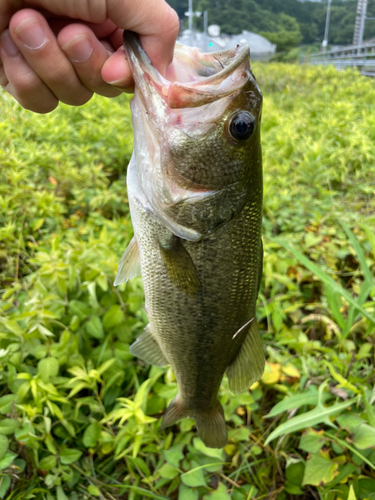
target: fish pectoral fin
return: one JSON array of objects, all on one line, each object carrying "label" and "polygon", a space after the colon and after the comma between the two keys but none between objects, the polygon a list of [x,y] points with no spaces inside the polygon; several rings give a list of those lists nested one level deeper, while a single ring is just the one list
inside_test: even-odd
[{"label": "fish pectoral fin", "polygon": [[136,239],[133,237],[126,249],[119,263],[118,270],[114,283],[114,287],[118,285],[141,274],[140,258],[138,246]]},{"label": "fish pectoral fin", "polygon": [[167,271],[168,276],[174,285],[181,291],[190,296],[196,296],[199,292],[200,284],[196,268],[189,253],[183,245],[181,239],[171,233],[170,237],[162,241],[159,241],[161,256]]},{"label": "fish pectoral fin", "polygon": [[241,347],[235,359],[227,368],[227,373],[229,384],[229,389],[234,393],[239,393],[248,390],[251,385],[256,381],[260,379],[264,371],[265,361],[263,347],[259,334],[256,320],[254,320],[250,323],[249,330]]},{"label": "fish pectoral fin", "polygon": [[136,340],[130,347],[130,353],[134,356],[138,357],[148,363],[157,366],[165,366],[169,364],[159,345],[153,335],[152,330],[150,324],[146,326],[144,331]]},{"label": "fish pectoral fin", "polygon": [[223,448],[227,443],[227,432],[223,409],[219,401],[217,401],[216,405],[212,408],[201,410],[192,410],[186,409],[177,396],[169,405],[164,414],[160,428],[161,430],[173,424],[179,419],[187,417],[194,418],[196,422],[198,435],[205,445],[212,448]]}]

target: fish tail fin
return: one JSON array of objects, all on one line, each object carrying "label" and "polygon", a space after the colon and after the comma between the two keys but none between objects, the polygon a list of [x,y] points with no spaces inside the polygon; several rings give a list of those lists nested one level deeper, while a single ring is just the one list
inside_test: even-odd
[{"label": "fish tail fin", "polygon": [[163,417],[160,429],[163,429],[173,424],[180,419],[187,417],[194,418],[196,422],[198,435],[205,445],[212,448],[223,448],[227,443],[227,432],[223,408],[218,400],[217,403],[214,407],[204,411],[200,410],[187,410],[180,401],[177,396],[168,407]]},{"label": "fish tail fin", "polygon": [[227,431],[223,408],[218,400],[216,406],[212,409],[202,412],[203,411],[196,412],[191,415],[195,419],[197,427],[198,435],[206,446],[212,448],[223,448],[227,443]]}]

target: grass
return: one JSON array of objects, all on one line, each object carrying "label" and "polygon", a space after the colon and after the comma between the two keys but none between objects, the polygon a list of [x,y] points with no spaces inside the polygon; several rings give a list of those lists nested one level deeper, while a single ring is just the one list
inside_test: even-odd
[{"label": "grass", "polygon": [[167,431],[158,433],[159,420],[149,417],[162,412],[177,391],[172,370],[147,366],[130,355],[129,346],[146,324],[141,281],[137,278],[115,289],[112,285],[120,257],[132,233],[126,198],[125,173],[133,145],[127,96],[112,100],[96,98],[80,109],[61,106],[49,116],[38,116],[21,109],[6,93],[0,94],[0,184],[0,498],[48,500],[169,498],[173,500],[278,499],[366,500],[375,498],[375,394],[374,390],[375,296],[374,276],[375,262],[375,147],[375,90],[371,80],[350,72],[275,63],[253,67],[265,97],[262,130],[264,157],[264,270],[257,315],[267,355],[266,374],[246,394],[232,395],[224,378],[220,394],[228,424],[229,442],[224,450],[207,449],[195,435],[193,421],[187,418]]}]

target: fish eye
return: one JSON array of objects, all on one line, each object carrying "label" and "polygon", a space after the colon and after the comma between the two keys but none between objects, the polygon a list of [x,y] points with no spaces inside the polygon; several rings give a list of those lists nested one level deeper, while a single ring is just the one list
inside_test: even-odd
[{"label": "fish eye", "polygon": [[240,111],[240,112],[231,117],[228,129],[230,134],[233,139],[241,141],[247,140],[252,134],[254,130],[255,126],[255,120],[254,116],[250,113],[246,111]]}]

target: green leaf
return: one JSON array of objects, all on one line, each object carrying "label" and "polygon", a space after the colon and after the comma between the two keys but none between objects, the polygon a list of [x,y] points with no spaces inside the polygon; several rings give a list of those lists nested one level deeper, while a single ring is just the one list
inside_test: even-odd
[{"label": "green leaf", "polygon": [[113,305],[106,313],[103,318],[103,325],[106,330],[115,326],[121,323],[124,319],[124,314],[119,305]]},{"label": "green leaf", "polygon": [[363,223],[360,223],[361,227],[363,228],[366,233],[367,237],[371,244],[374,258],[375,258],[375,234],[372,227],[369,226]]},{"label": "green leaf", "polygon": [[172,447],[168,450],[163,450],[163,453],[165,458],[169,464],[175,467],[179,467],[179,463],[183,458],[184,456],[183,451],[185,444],[183,442]]},{"label": "green leaf", "polygon": [[43,382],[48,383],[50,379],[51,378],[57,376],[59,372],[59,363],[57,359],[53,357],[46,357],[48,358],[41,359],[38,363],[38,372],[42,378]]},{"label": "green leaf", "polygon": [[221,460],[224,460],[225,456],[224,452],[222,449],[212,448],[206,447],[199,437],[197,437],[193,439],[193,444],[195,449],[200,452],[209,457],[212,457],[217,458]]},{"label": "green leaf", "polygon": [[57,500],[69,500],[65,493],[64,492],[61,486],[58,486],[57,489]]},{"label": "green leaf", "polygon": [[231,500],[231,496],[227,493],[227,489],[223,483],[220,483],[217,489],[212,492],[208,495],[206,495],[202,498],[205,500]]},{"label": "green leaf", "polygon": [[363,419],[361,419],[358,415],[351,413],[346,413],[344,414],[339,416],[336,420],[342,428],[349,430],[350,432],[360,425],[365,423]]},{"label": "green leaf", "polygon": [[96,421],[92,423],[85,429],[85,430],[82,441],[85,447],[90,448],[92,448],[96,446],[100,437],[101,432],[101,428],[100,424]]},{"label": "green leaf", "polygon": [[7,435],[13,434],[15,430],[18,426],[19,425],[17,421],[17,420],[12,419],[8,418],[6,418],[0,421],[0,434]]},{"label": "green leaf", "polygon": [[134,465],[136,467],[147,477],[151,476],[151,472],[148,466],[144,460],[140,457],[128,457],[128,461],[129,459]]},{"label": "green leaf", "polygon": [[178,498],[178,500],[198,500],[199,496],[198,490],[194,490],[190,488],[183,484],[180,484]]},{"label": "green leaf", "polygon": [[356,497],[354,490],[353,485],[351,485],[349,491],[349,492],[347,500],[357,500]]},{"label": "green leaf", "polygon": [[88,491],[91,495],[96,496],[101,496],[100,490],[95,486],[93,485],[89,485],[88,487]]},{"label": "green leaf", "polygon": [[351,463],[347,463],[341,467],[340,465],[339,467],[339,474],[327,485],[331,488],[332,488],[342,482],[345,482],[349,476],[353,474],[358,468],[357,466]]},{"label": "green leaf", "polygon": [[363,477],[358,480],[358,484],[359,490],[358,495],[361,500],[373,500],[374,496],[375,488],[375,480],[371,478],[363,478]]},{"label": "green leaf", "polygon": [[338,464],[333,462],[320,453],[316,454],[312,454],[310,458],[307,460],[303,480],[303,485],[323,486],[327,483],[333,480],[338,473]]},{"label": "green leaf", "polygon": [[88,305],[83,302],[76,300],[71,300],[69,303],[69,312],[72,316],[77,315],[81,322],[82,321],[86,319],[86,318],[90,316],[91,311]]},{"label": "green leaf", "polygon": [[98,368],[97,367],[97,372],[101,375],[107,371],[116,361],[115,357],[106,361]]},{"label": "green leaf", "polygon": [[206,484],[204,475],[203,468],[202,466],[194,467],[196,463],[192,461],[191,463],[192,469],[185,473],[181,474],[180,478],[183,483],[187,486],[191,487],[195,487],[202,486]]},{"label": "green leaf", "polygon": [[324,433],[327,437],[331,439],[340,445],[343,449],[347,448],[358,457],[363,461],[369,465],[374,471],[375,469],[375,465],[370,461],[361,453],[346,442],[335,436],[326,431]]},{"label": "green leaf", "polygon": [[181,471],[177,468],[171,465],[166,463],[157,471],[160,476],[167,479],[172,479],[177,476],[180,472]]},{"label": "green leaf", "polygon": [[354,431],[351,437],[351,441],[357,448],[362,450],[371,448],[375,448],[375,429],[364,423],[357,427]]},{"label": "green leaf", "polygon": [[312,410],[292,418],[278,426],[268,437],[265,444],[267,444],[274,439],[284,434],[287,434],[323,423],[331,427],[335,427],[333,423],[329,420],[329,417],[339,413],[355,403],[356,399],[347,400],[341,403],[334,404],[333,406],[327,407],[323,406],[322,399],[323,392],[327,382],[324,382],[319,388],[319,398],[317,406]]},{"label": "green leaf", "polygon": [[3,499],[5,496],[10,486],[11,482],[10,476],[8,475],[3,475],[0,479],[0,499]]},{"label": "green leaf", "polygon": [[45,457],[39,461],[39,469],[42,470],[48,471],[56,467],[57,461],[55,456],[54,455],[50,455],[50,456]]},{"label": "green leaf", "polygon": [[5,455],[0,461],[0,470],[7,469],[5,468],[9,467],[17,456],[18,455],[8,450]]},{"label": "green leaf", "polygon": [[292,246],[287,243],[280,238],[269,236],[268,237],[270,240],[282,246],[293,254],[303,265],[317,276],[325,285],[329,286],[343,297],[359,311],[372,323],[375,325],[375,318],[369,313],[352,297],[348,291],[344,289],[341,285],[334,280],[309,259],[304,255]]},{"label": "green leaf", "polygon": [[309,453],[317,453],[323,446],[326,440],[323,434],[323,431],[315,431],[313,428],[308,428],[301,437],[300,441],[299,448]]},{"label": "green leaf", "polygon": [[286,484],[286,489],[287,493],[294,494],[298,495],[302,493],[301,489],[303,478],[305,466],[304,466],[303,462],[299,461],[298,462],[294,462],[287,465],[285,473],[286,479],[287,479]]},{"label": "green leaf", "polygon": [[372,273],[369,268],[366,261],[365,256],[361,247],[361,246],[351,230],[349,228],[341,219],[337,219],[346,233],[355,251],[363,273],[366,282],[371,285],[374,281]]},{"label": "green leaf", "polygon": [[169,500],[169,498],[167,497],[158,495],[150,491],[143,488],[131,485],[122,485],[121,488],[125,490],[128,489],[146,497],[152,498],[156,500]]},{"label": "green leaf", "polygon": [[72,463],[76,461],[81,457],[82,453],[81,451],[74,449],[70,449],[66,448],[62,450],[61,450],[59,454],[61,462],[65,465],[71,464]]},{"label": "green leaf", "polygon": [[7,437],[4,435],[0,435],[0,460],[4,457],[7,451],[9,446],[9,442]]},{"label": "green leaf", "polygon": [[[270,418],[278,415],[288,410],[294,409],[306,405],[315,406],[318,402],[318,392],[314,386],[310,386],[311,388],[310,390],[302,393],[289,396],[285,398],[274,406],[270,412],[265,418]],[[323,393],[323,402],[324,402],[331,398],[331,395],[328,393]]]},{"label": "green leaf", "polygon": [[13,394],[10,394],[0,397],[0,412],[1,414],[5,414],[9,413],[12,410],[13,402],[16,402],[18,400],[18,396]]},{"label": "green leaf", "polygon": [[90,320],[86,323],[85,327],[88,334],[97,339],[102,339],[104,336],[103,326],[101,321],[99,317],[97,316],[91,316]]}]

